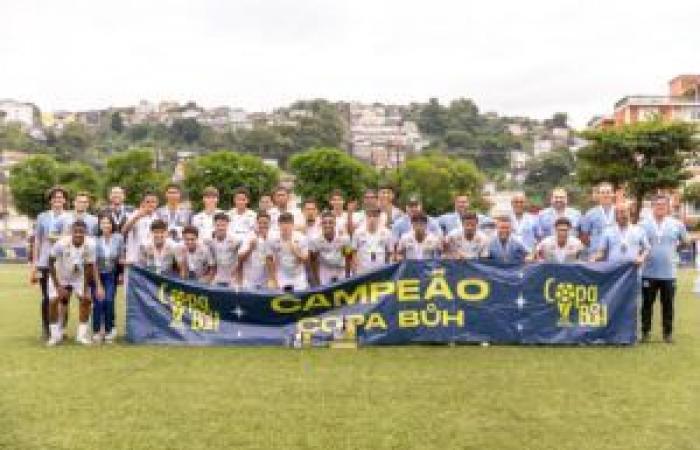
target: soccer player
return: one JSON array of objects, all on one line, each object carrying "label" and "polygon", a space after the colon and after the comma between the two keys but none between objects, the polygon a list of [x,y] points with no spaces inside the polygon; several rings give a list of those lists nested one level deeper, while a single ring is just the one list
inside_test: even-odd
[{"label": "soccer player", "polygon": [[221,211],[218,207],[219,195],[218,189],[212,186],[207,186],[203,192],[203,210],[192,217],[192,225],[197,228],[200,240],[211,238],[213,236],[214,224],[214,216]]},{"label": "soccer player", "polygon": [[521,192],[516,192],[511,199],[511,215],[512,231],[513,235],[520,239],[523,244],[531,251],[534,250],[537,243],[538,223],[537,216],[531,214],[526,211],[527,201],[525,194]]},{"label": "soccer player", "polygon": [[286,291],[294,291],[307,289],[308,285],[305,268],[309,256],[307,240],[304,235],[294,230],[294,218],[291,213],[286,212],[279,215],[279,235],[270,238],[268,249],[268,266],[271,276],[270,284],[274,288],[280,288]]},{"label": "soccer player", "polygon": [[554,224],[559,217],[566,217],[571,224],[571,228],[570,233],[575,235],[578,229],[581,216],[580,212],[573,208],[568,207],[568,193],[562,188],[556,188],[552,191],[551,198],[551,207],[541,210],[538,216],[538,239],[543,239],[554,234]]},{"label": "soccer player", "polygon": [[238,259],[240,267],[241,279],[241,288],[248,290],[257,290],[269,287],[270,276],[267,263],[269,234],[270,226],[270,216],[263,212],[257,214],[255,231],[249,234],[239,250]]},{"label": "soccer player", "polygon": [[159,219],[166,223],[168,231],[168,236],[174,243],[180,243],[182,239],[181,233],[184,226],[189,225],[191,221],[191,211],[182,205],[182,191],[179,185],[172,183],[166,187],[165,195],[166,204],[157,210],[157,215]]},{"label": "soccer player", "polygon": [[237,273],[238,265],[238,253],[243,239],[230,233],[230,216],[225,213],[217,213],[214,218],[215,224],[214,237],[205,241],[214,259],[215,269],[212,284],[222,287],[236,287],[239,277]]},{"label": "soccer player", "polygon": [[593,259],[597,261],[605,260],[615,262],[633,262],[640,267],[644,262],[649,253],[650,245],[645,232],[640,226],[630,223],[630,209],[628,205],[624,204],[619,204],[615,206],[615,215],[616,223],[612,226],[605,229],[602,236],[600,246]]},{"label": "soccer player", "polygon": [[347,234],[337,235],[336,230],[335,217],[329,212],[324,212],[321,217],[322,234],[308,238],[308,246],[309,250],[311,271],[315,284],[323,286],[337,282],[348,277],[350,272],[352,255],[351,238]]},{"label": "soccer player", "polygon": [[663,338],[665,343],[673,343],[674,298],[676,289],[676,275],[675,258],[678,245],[688,242],[687,231],[683,223],[669,215],[670,206],[668,197],[659,196],[653,200],[652,218],[643,221],[641,225],[651,245],[650,251],[642,272],[642,342],[648,342],[651,330],[653,305],[659,293],[661,302]]},{"label": "soccer player", "polygon": [[571,224],[566,217],[559,217],[555,223],[555,234],[544,239],[537,245],[535,252],[536,259],[540,261],[552,263],[571,263],[579,260],[584,250],[584,246],[580,240],[570,234]]},{"label": "soccer player", "polygon": [[49,286],[50,310],[50,337],[46,345],[55,346],[63,340],[63,331],[60,319],[60,307],[69,308],[70,295],[74,295],[80,300],[79,315],[79,322],[76,337],[77,342],[84,345],[89,345],[91,341],[88,335],[88,322],[90,315],[90,299],[88,288],[90,282],[95,282],[96,296],[99,300],[104,298],[104,291],[95,267],[95,252],[94,243],[86,239],[86,224],[80,220],[73,222],[71,229],[71,236],[60,239],[51,249],[49,260],[50,275]]},{"label": "soccer player", "polygon": [[303,227],[300,231],[310,240],[322,234],[321,219],[319,218],[319,214],[317,202],[313,198],[304,199],[302,213],[304,217],[304,222]]},{"label": "soccer player", "polygon": [[71,214],[71,218],[69,226],[74,222],[81,221],[86,224],[86,232],[88,236],[93,237],[97,235],[99,230],[97,217],[89,213],[88,211],[90,204],[90,194],[84,191],[80,191],[76,195],[73,202],[74,206],[74,209]]},{"label": "soccer player", "polygon": [[357,231],[353,236],[351,245],[354,250],[353,259],[353,266],[355,274],[362,274],[382,266],[392,261],[394,244],[392,234],[387,228],[380,225],[380,220],[381,214],[379,209],[375,208],[366,211],[366,217],[365,226]]},{"label": "soccer player", "polygon": [[92,320],[93,342],[98,343],[103,342],[112,343],[116,337],[117,331],[115,324],[115,299],[118,281],[120,263],[123,262],[124,252],[124,240],[121,234],[116,232],[118,229],[112,215],[100,215],[99,221],[100,232],[95,241],[96,262],[99,279],[104,291],[104,297],[99,299],[94,283],[92,287]]},{"label": "soccer player", "polygon": [[[394,239],[398,241],[406,233],[410,232],[412,228],[413,217],[424,216],[420,199],[415,195],[409,197],[406,206],[406,214],[395,221],[391,229]],[[425,216],[427,221],[427,231],[434,235],[442,237],[442,232],[438,220],[431,217]]]},{"label": "soccer player", "polygon": [[32,255],[30,267],[30,282],[34,284],[39,282],[42,295],[41,307],[42,327],[43,337],[46,341],[49,337],[49,294],[48,290],[49,280],[49,257],[51,248],[61,236],[69,233],[70,214],[64,210],[68,200],[68,194],[66,190],[57,186],[49,190],[47,196],[49,201],[50,209],[39,214],[37,218],[34,233],[34,243],[32,247]]},{"label": "soccer player", "polygon": [[102,215],[109,215],[112,219],[116,226],[114,230],[115,233],[119,232],[126,222],[129,215],[133,213],[134,209],[133,207],[125,204],[125,194],[124,189],[120,186],[112,186],[109,192],[109,205],[102,210]]},{"label": "soccer player", "polygon": [[256,215],[254,211],[247,208],[250,201],[250,193],[246,188],[240,187],[233,192],[233,202],[234,206],[229,212],[230,221],[229,232],[240,241],[244,239],[247,235],[253,231],[255,227]]},{"label": "soccer player", "polygon": [[603,234],[609,228],[615,226],[615,209],[613,205],[614,195],[613,186],[609,183],[605,182],[598,185],[596,199],[597,197],[598,205],[588,210],[580,222],[580,236],[583,243],[587,245],[589,254],[593,255],[597,254],[600,248]]},{"label": "soccer player", "polygon": [[531,260],[530,250],[516,237],[512,233],[512,223],[509,215],[501,215],[496,218],[496,234],[491,240],[488,247],[488,259],[506,263],[520,263]]},{"label": "soccer player", "polygon": [[397,249],[397,260],[409,259],[420,260],[439,258],[443,245],[441,234],[430,232],[428,224],[428,217],[419,211],[411,216],[411,230],[403,234],[398,242]]},{"label": "soccer player", "polygon": [[338,234],[348,234],[347,222],[348,214],[344,210],[345,201],[342,191],[335,189],[329,196],[330,211],[336,219],[336,229]]},{"label": "soccer player", "polygon": [[272,200],[272,195],[268,193],[264,193],[260,195],[258,206],[258,211],[263,212],[269,215],[270,210],[274,207]]},{"label": "soccer player", "polygon": [[[454,230],[462,228],[462,217],[469,211],[470,204],[468,195],[464,193],[458,193],[454,195],[454,211],[443,215],[437,219],[443,234],[447,235]],[[480,229],[487,227],[492,221],[489,217],[482,214],[478,214],[478,220]]]},{"label": "soccer player", "polygon": [[179,264],[178,249],[179,245],[169,239],[168,232],[168,227],[166,223],[159,219],[152,221],[150,228],[151,234],[151,240],[139,246],[139,256],[138,260],[139,264],[152,270],[159,274],[163,273],[168,274],[181,274],[181,269]]},{"label": "soccer player", "polygon": [[200,282],[206,284],[210,284],[213,277],[215,265],[212,253],[207,245],[199,239],[199,229],[193,225],[184,226],[182,233],[183,237],[183,246],[181,250],[180,267],[181,276],[186,279]]},{"label": "soccer player", "polygon": [[481,232],[478,229],[479,218],[477,214],[473,212],[466,212],[462,217],[462,226],[451,231],[446,238],[445,245],[446,257],[453,259],[474,259],[486,257],[488,254],[488,238]]},{"label": "soccer player", "polygon": [[399,208],[394,205],[395,196],[395,192],[392,186],[388,185],[384,185],[379,188],[378,197],[379,208],[381,212],[380,217],[380,225],[390,229],[394,222],[402,216],[404,215],[404,212]]},{"label": "soccer player", "polygon": [[156,211],[158,204],[158,198],[156,194],[152,192],[145,192],[138,209],[131,214],[122,228],[122,233],[126,240],[126,253],[125,260],[126,266],[139,263],[139,249],[141,245],[145,245],[150,238],[150,228],[153,221],[157,219]]},{"label": "soccer player", "polygon": [[278,186],[274,192],[273,197],[274,207],[267,212],[270,216],[273,224],[279,224],[279,218],[282,213],[288,212],[292,215],[294,222],[294,227],[300,230],[303,226],[303,216],[300,210],[292,205],[290,205],[290,198],[288,189],[282,186]]}]

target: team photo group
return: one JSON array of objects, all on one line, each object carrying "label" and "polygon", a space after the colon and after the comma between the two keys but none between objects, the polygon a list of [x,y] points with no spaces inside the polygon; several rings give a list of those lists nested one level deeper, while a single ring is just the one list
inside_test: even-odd
[{"label": "team photo group", "polygon": [[[242,187],[234,190],[231,211],[219,210],[219,190],[211,185],[203,190],[203,211],[192,211],[179,184],[169,184],[163,192],[142,192],[139,206],[125,205],[125,187],[112,186],[102,208],[91,209],[92,192],[79,192],[72,199],[63,187],[55,187],[47,193],[48,209],[38,216],[32,240],[30,280],[41,287],[41,318],[45,343],[51,347],[65,340],[71,297],[80,304],[76,340],[79,344],[110,343],[116,339],[115,302],[118,286],[125,284],[125,273],[133,265],[195,282],[243,291],[298,291],[317,286],[326,286],[404,259],[485,259],[508,263],[548,262],[557,264],[611,262],[632,262],[638,266],[641,286],[641,342],[649,341],[654,301],[660,296],[664,342],[673,343],[673,307],[676,285],[677,248],[688,241],[685,225],[671,215],[670,198],[661,195],[652,199],[650,212],[637,219],[627,202],[619,201],[611,184],[602,182],[595,190],[595,206],[584,212],[569,206],[565,189],[553,189],[549,206],[535,214],[529,212],[528,198],[520,192],[511,197],[511,208],[486,216],[471,209],[468,194],[455,193],[453,210],[436,217],[425,215],[419,196],[409,196],[402,209],[395,204],[395,191],[389,186],[366,190],[360,201],[346,198],[340,190],[332,191],[327,199],[304,199],[297,205],[285,186],[260,196],[254,209],[250,192]],[[166,204],[160,205],[161,194]]]}]

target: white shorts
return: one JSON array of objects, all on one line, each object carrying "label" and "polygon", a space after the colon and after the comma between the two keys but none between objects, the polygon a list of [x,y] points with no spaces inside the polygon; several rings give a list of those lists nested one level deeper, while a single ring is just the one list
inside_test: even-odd
[{"label": "white shorts", "polygon": [[[61,279],[62,285],[70,289],[73,294],[78,297],[82,297],[85,295],[84,288],[84,280],[69,280],[64,283]],[[48,284],[48,295],[51,300],[58,298],[58,292],[56,287],[51,277],[49,277]]]}]

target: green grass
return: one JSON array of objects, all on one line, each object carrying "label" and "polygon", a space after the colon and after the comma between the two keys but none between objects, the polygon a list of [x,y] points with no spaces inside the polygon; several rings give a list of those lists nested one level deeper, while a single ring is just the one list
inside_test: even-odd
[{"label": "green grass", "polygon": [[[691,273],[683,275],[677,306],[677,344],[669,346],[658,342],[629,348],[479,347],[401,347],[352,350],[244,348],[179,348],[118,345],[85,348],[70,344],[49,350],[38,342],[38,296],[35,288],[27,286],[25,266],[0,266],[0,449],[127,449],[224,448],[401,449],[426,448],[503,449],[683,449],[700,448],[700,302],[690,294]],[[658,310],[655,315],[656,339],[658,335]],[[71,334],[76,322],[73,309]]]}]

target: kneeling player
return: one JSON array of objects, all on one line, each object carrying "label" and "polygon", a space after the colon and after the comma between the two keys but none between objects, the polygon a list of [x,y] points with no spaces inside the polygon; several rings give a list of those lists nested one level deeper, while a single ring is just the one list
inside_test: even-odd
[{"label": "kneeling player", "polygon": [[348,277],[350,270],[351,257],[352,257],[351,239],[347,234],[338,235],[336,231],[336,220],[334,215],[330,212],[324,212],[321,219],[321,234],[312,237],[309,242],[311,269],[315,283],[322,286],[337,282]]},{"label": "kneeling player", "polygon": [[210,283],[214,273],[214,261],[210,249],[203,242],[199,240],[199,229],[193,226],[185,226],[183,230],[183,239],[184,245],[182,248],[182,256],[180,264],[181,274],[182,278],[201,282],[206,284]]},{"label": "kneeling player", "polygon": [[457,227],[448,234],[445,245],[447,257],[453,259],[476,259],[488,256],[488,238],[480,231],[478,231],[479,219],[477,214],[473,212],[467,212],[461,217],[462,227]]},{"label": "kneeling player", "polygon": [[442,238],[436,234],[431,233],[427,230],[428,224],[428,218],[424,213],[419,213],[411,218],[412,229],[401,236],[397,246],[397,259],[413,259],[418,260],[435,259],[440,257],[440,252],[443,246]]},{"label": "kneeling player", "polygon": [[383,266],[387,264],[391,261],[393,253],[393,238],[390,231],[385,227],[380,225],[380,210],[376,208],[366,210],[365,226],[355,232],[352,239],[353,243],[352,246],[355,252],[353,260],[355,273],[361,274]]},{"label": "kneeling player", "polygon": [[94,281],[96,288],[96,297],[100,299],[104,298],[104,291],[97,273],[94,243],[86,239],[86,224],[81,221],[75,221],[71,227],[71,236],[61,239],[52,247],[49,260],[50,278],[49,282],[50,314],[50,337],[46,345],[53,346],[61,342],[63,335],[62,327],[59,321],[59,305],[68,308],[71,295],[75,295],[80,300],[79,317],[79,323],[76,338],[77,343],[88,345],[92,342],[88,336],[88,321],[90,316],[91,302],[88,289],[89,282]]}]

